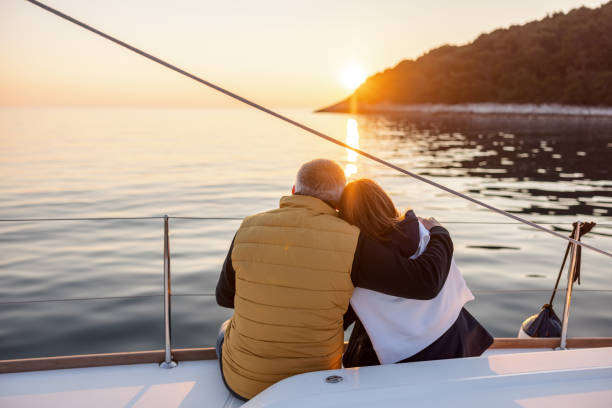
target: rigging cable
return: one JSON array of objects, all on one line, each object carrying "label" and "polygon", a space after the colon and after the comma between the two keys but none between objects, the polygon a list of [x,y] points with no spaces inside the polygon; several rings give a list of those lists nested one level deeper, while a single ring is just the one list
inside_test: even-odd
[{"label": "rigging cable", "polygon": [[418,180],[495,212],[555,236],[612,258],[612,253],[603,250],[581,242],[502,210],[428,179],[420,175],[404,169],[364,151],[350,146],[343,142],[296,121],[219,86],[203,79],[163,60],[122,41],[98,30],[93,27],[36,0],[25,0],[45,10],[119,45],[157,63],[196,81],[243,103],[302,129],[337,145],[344,147],[372,160]]}]

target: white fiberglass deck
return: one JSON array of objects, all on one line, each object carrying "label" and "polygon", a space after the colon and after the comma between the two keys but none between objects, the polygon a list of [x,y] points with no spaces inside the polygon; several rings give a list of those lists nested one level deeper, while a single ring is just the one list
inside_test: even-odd
[{"label": "white fiberglass deck", "polygon": [[[612,348],[563,351],[542,351],[512,354],[489,354],[476,358],[435,361],[308,373],[287,379],[271,387],[242,406],[246,407],[344,407],[397,406],[510,407],[612,407]],[[147,364],[4,374],[0,375],[0,407],[218,407],[237,407],[242,404],[229,396],[222,383],[218,370],[218,361],[181,362],[177,368],[168,370],[158,368],[156,364]],[[344,381],[332,384],[323,381],[328,375],[341,375]]]}]

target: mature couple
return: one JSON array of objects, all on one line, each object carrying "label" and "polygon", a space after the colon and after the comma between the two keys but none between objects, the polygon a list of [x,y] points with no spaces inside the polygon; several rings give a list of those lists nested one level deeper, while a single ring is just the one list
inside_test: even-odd
[{"label": "mature couple", "polygon": [[[235,309],[232,318],[223,324],[217,342],[217,350],[224,382],[233,395],[247,400],[273,384],[287,377],[305,372],[359,366],[473,356],[480,355],[492,342],[491,336],[462,306],[473,298],[453,260],[453,244],[448,231],[433,219],[419,219],[412,210],[400,215],[387,194],[374,181],[363,179],[347,184],[343,170],[334,160],[316,159],[305,164],[299,169],[292,194],[281,198],[279,208],[248,217],[242,223],[234,238],[223,266],[216,290],[217,304]],[[353,321],[355,325],[344,357],[344,331]]]}]

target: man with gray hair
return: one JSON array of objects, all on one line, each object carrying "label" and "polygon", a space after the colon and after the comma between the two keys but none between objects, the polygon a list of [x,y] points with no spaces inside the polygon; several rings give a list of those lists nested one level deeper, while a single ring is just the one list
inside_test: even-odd
[{"label": "man with gray hair", "polygon": [[279,208],[246,217],[235,235],[224,263],[216,290],[216,298],[219,305],[235,309],[232,318],[223,324],[217,343],[217,349],[223,381],[234,396],[248,400],[272,384],[290,376],[306,372],[340,368],[344,344],[343,321],[354,287],[358,286],[395,296],[417,299],[433,299],[446,281],[453,252],[453,244],[447,231],[439,225],[431,228],[430,244],[422,255],[413,260],[396,249],[384,245],[361,233],[359,229],[340,218],[336,209],[346,182],[343,170],[336,162],[325,159],[316,159],[302,165],[298,172],[291,196],[281,197]]},{"label": "man with gray hair", "polygon": [[326,159],[316,159],[302,165],[297,174],[295,184],[292,190],[292,194],[296,194],[315,197],[322,200],[336,208],[346,184],[346,180],[344,171],[336,162]]}]

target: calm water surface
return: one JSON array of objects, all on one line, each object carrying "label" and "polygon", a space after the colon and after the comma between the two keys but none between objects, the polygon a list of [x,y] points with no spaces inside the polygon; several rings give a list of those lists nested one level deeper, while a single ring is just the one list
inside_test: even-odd
[{"label": "calm water surface", "polygon": [[[532,230],[362,158],[255,111],[240,109],[0,109],[0,219],[91,217],[200,217],[213,219],[171,218],[172,285],[174,347],[212,346],[219,323],[232,312],[216,306],[213,294],[220,267],[241,217],[278,206],[278,198],[290,191],[299,164],[317,156],[339,160],[351,178],[368,177],[378,180],[401,209],[412,208],[421,216],[435,216],[452,232],[456,260],[477,298],[467,306],[495,336],[515,336],[520,323],[548,300],[566,246],[563,241]],[[601,224],[584,240],[610,252],[612,245],[612,121],[600,119],[574,119],[382,115],[354,116],[291,110],[286,114],[400,165],[501,208],[568,233],[574,220],[592,220]],[[163,221],[159,219],[28,222],[0,222],[0,359],[161,348],[163,343]],[[599,254],[583,251],[582,283],[574,296],[569,332],[574,336],[612,336],[612,262]],[[562,314],[562,292],[554,304],[558,314]]]}]

